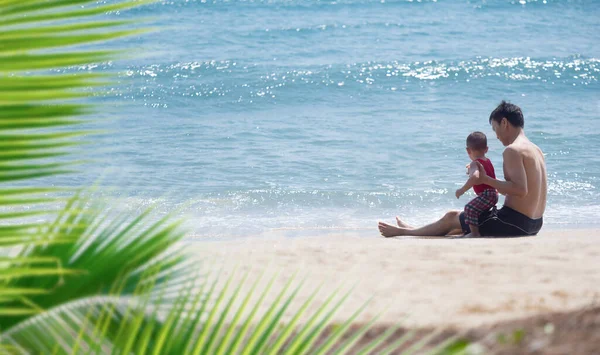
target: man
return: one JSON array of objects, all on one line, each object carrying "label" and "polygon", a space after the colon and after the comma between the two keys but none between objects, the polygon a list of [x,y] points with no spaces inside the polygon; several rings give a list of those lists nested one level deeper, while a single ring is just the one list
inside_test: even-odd
[{"label": "man", "polygon": [[[511,236],[536,235],[542,227],[547,195],[547,179],[545,161],[542,151],[525,136],[524,129],[524,118],[521,110],[518,106],[503,101],[491,114],[489,120],[497,137],[506,148],[503,153],[503,166],[505,181],[497,180],[486,175],[485,170],[482,165],[478,163],[478,174],[476,174],[474,184],[485,184],[497,189],[499,193],[506,195],[504,206],[498,210],[494,208],[487,212],[482,213],[479,219],[479,229],[482,236]],[[396,218],[398,226],[393,226],[379,221],[379,227],[382,236],[389,237],[406,235],[419,236],[444,236],[460,230],[466,235],[471,231],[465,222],[463,213],[456,211],[450,211],[438,221],[420,228],[415,228]]]}]

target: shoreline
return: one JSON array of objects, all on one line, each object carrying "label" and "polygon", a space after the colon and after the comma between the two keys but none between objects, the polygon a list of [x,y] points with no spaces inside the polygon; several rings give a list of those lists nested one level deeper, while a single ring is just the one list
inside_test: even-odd
[{"label": "shoreline", "polygon": [[[374,221],[372,227],[327,227],[320,226],[310,227],[287,227],[271,228],[258,233],[254,233],[247,235],[240,235],[237,232],[235,235],[207,236],[192,234],[185,236],[183,241],[186,242],[202,241],[213,242],[250,239],[257,240],[265,238],[302,238],[325,237],[338,234],[341,235],[348,235],[361,238],[384,238],[379,233],[377,229],[377,221]],[[544,224],[541,231],[537,236],[552,235],[559,233],[579,232],[589,232],[600,236],[600,224]],[[449,239],[446,237],[421,237],[425,239]],[[482,237],[477,239],[515,239],[513,238],[504,238]],[[390,219],[381,220],[385,223],[396,223]],[[407,237],[395,237],[396,239],[401,238],[420,238],[409,236]],[[520,238],[530,238],[535,236],[525,236]]]}]

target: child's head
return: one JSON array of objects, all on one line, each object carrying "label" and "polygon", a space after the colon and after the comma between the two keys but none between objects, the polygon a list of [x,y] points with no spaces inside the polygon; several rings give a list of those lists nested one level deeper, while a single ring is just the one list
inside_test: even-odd
[{"label": "child's head", "polygon": [[472,133],[467,137],[466,142],[466,150],[470,157],[485,155],[488,151],[487,142],[487,138],[485,134],[481,132],[477,131]]}]

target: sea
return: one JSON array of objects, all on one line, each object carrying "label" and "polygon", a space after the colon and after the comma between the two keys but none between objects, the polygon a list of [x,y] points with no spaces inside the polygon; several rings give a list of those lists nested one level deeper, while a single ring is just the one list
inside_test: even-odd
[{"label": "sea", "polygon": [[332,231],[361,230],[364,236],[378,236],[377,221],[393,222],[396,215],[415,225],[433,221],[450,209],[460,209],[475,195],[471,192],[456,200],[455,191],[466,181],[465,166],[469,161],[464,140],[474,130],[488,135],[489,156],[502,179],[502,147],[491,128],[488,115],[504,99],[522,107],[526,135],[545,152],[549,186],[545,228],[599,227],[600,219],[600,1],[590,0],[197,0],[168,0],[105,15],[112,19],[134,19],[150,31],[102,46],[123,50],[114,61],[65,69],[70,71],[112,73],[115,78],[92,99],[97,105],[93,126],[107,131],[82,148],[82,154],[96,161],[74,175],[53,178],[55,184],[100,186],[97,191],[113,198],[112,205],[132,212],[148,206],[184,219],[189,238],[254,237],[278,231]]}]

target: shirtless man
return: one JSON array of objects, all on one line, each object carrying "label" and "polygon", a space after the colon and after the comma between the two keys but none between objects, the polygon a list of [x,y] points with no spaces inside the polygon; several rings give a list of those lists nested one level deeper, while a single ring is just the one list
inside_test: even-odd
[{"label": "shirtless man", "polygon": [[[505,181],[497,180],[487,176],[484,167],[479,163],[474,183],[490,185],[506,196],[504,206],[498,210],[494,208],[482,214],[479,219],[479,228],[482,236],[511,236],[536,235],[542,227],[547,195],[547,179],[545,161],[542,151],[526,137],[523,129],[524,125],[524,118],[521,110],[518,106],[503,101],[491,114],[489,120],[497,137],[506,148],[503,153],[503,166]],[[461,231],[467,235],[470,231],[460,211],[449,211],[438,221],[420,228],[415,228],[396,218],[398,226],[393,226],[379,221],[378,227],[381,234],[386,237],[407,235],[416,236],[443,236]]]}]

